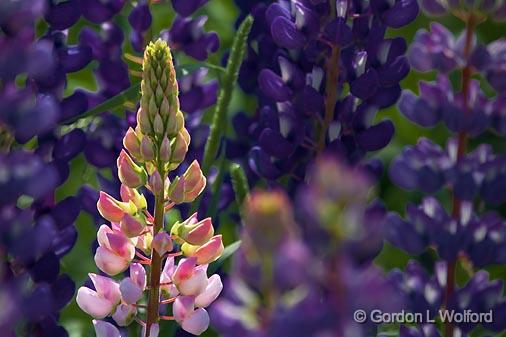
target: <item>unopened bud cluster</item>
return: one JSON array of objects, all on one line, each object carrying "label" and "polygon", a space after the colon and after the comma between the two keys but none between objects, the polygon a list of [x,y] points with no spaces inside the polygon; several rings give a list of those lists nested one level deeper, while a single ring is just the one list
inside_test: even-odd
[{"label": "unopened bud cluster", "polygon": [[[183,175],[169,180],[168,173],[178,167],[185,157],[190,141],[190,136],[184,126],[184,118],[179,108],[178,87],[169,47],[165,42],[159,40],[147,46],[144,57],[141,101],[137,116],[137,128],[127,130],[123,143],[126,150],[122,150],[117,160],[118,175],[122,184],[120,192],[121,200],[117,200],[105,192],[101,192],[97,205],[99,212],[110,224],[101,226],[97,234],[98,246],[94,259],[99,270],[113,277],[129,269],[129,277],[118,280],[95,274],[89,274],[96,290],[82,287],[78,291],[77,302],[81,309],[95,318],[93,322],[98,337],[119,336],[119,332],[112,324],[99,320],[109,316],[120,326],[126,326],[136,320],[150,330],[142,336],[157,337],[159,329],[158,318],[175,320],[188,332],[198,335],[208,328],[209,316],[204,308],[216,299],[223,287],[219,275],[207,277],[207,265],[219,258],[223,251],[222,235],[214,235],[214,229],[210,218],[199,221],[196,212],[187,220],[173,224],[170,230],[166,232],[162,217],[162,225],[157,227],[156,213],[151,214],[147,208],[146,198],[139,189],[144,187],[151,191],[166,211],[177,204],[194,201],[204,189],[206,182],[198,162],[194,160]],[[147,280],[145,266],[151,266],[154,258],[161,259],[162,270],[155,271],[152,265],[149,276],[161,278],[155,283],[161,290],[155,310],[160,310],[160,304],[173,304],[172,317],[156,312],[156,322],[143,322],[141,315],[151,309],[147,306],[145,293],[153,280]]]}]

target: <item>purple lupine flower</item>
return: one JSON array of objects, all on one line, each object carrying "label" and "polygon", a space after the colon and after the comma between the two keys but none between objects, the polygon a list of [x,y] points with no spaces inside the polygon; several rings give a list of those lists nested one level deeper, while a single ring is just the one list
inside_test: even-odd
[{"label": "purple lupine flower", "polygon": [[[252,120],[243,119],[245,124],[253,124],[249,129],[250,135],[257,140],[250,146],[249,165],[258,175],[269,180],[275,180],[284,175],[289,175],[296,180],[304,179],[307,163],[317,154],[328,152],[347,158],[353,163],[360,161],[367,152],[379,150],[388,144],[394,133],[393,124],[387,119],[373,125],[374,116],[378,110],[391,106],[397,101],[401,92],[399,82],[408,74],[409,68],[405,55],[406,44],[402,38],[384,38],[387,27],[400,27],[415,19],[418,13],[417,1],[376,1],[369,6],[358,2],[332,1],[329,5],[323,2],[295,1],[281,0],[267,6],[260,2],[251,9],[256,19],[252,31],[248,56],[241,69],[239,82],[243,89],[258,96],[260,107]],[[351,89],[348,95],[342,91],[345,84]],[[250,6],[240,1],[239,6]]]},{"label": "purple lupine flower", "polygon": [[[0,247],[2,258],[0,295],[3,313],[0,319],[0,329],[7,335],[13,334],[15,330],[24,334],[33,333],[42,336],[66,336],[66,330],[58,325],[56,318],[58,313],[72,298],[75,288],[74,284],[68,276],[59,273],[59,259],[69,252],[75,242],[77,234],[73,223],[77,217],[80,208],[77,199],[70,197],[55,204],[53,194],[55,188],[61,183],[58,170],[55,165],[47,164],[36,154],[23,151],[15,151],[5,155],[0,155],[0,167],[6,176],[2,188],[3,193],[0,202]],[[20,204],[21,198],[28,198],[28,204]]]},{"label": "purple lupine flower", "polygon": [[208,57],[209,53],[213,53],[217,51],[219,47],[219,38],[215,32],[204,32],[204,26],[208,18],[204,16],[195,17],[197,18],[177,16],[174,21],[170,30],[165,30],[160,33],[161,37],[169,43],[174,50],[181,50],[188,55],[200,61],[205,61]]},{"label": "purple lupine flower", "polygon": [[[373,232],[363,227],[365,219],[373,214],[367,211],[367,196],[370,188],[369,179],[363,172],[337,163],[332,159],[323,159],[316,164],[307,185],[302,186],[293,211],[287,195],[279,191],[263,192],[253,192],[248,201],[244,213],[245,224],[242,234],[242,247],[235,257],[232,272],[225,286],[225,295],[213,306],[211,314],[216,328],[224,336],[233,336],[239,331],[247,336],[279,336],[340,335],[347,331],[353,331],[355,336],[366,336],[375,326],[369,322],[360,325],[353,321],[352,314],[356,309],[369,310],[380,308],[386,312],[399,309],[402,303],[394,291],[396,283],[384,278],[376,267],[357,258],[346,242],[353,242],[352,246]],[[289,294],[300,292],[301,296],[292,302],[280,300]],[[315,236],[315,228],[321,232]],[[377,254],[377,250],[365,260]]]},{"label": "purple lupine flower", "polygon": [[491,19],[497,21],[503,21],[506,17],[506,4],[501,1],[452,1],[430,0],[422,0],[420,1],[422,9],[430,16],[439,16],[455,10],[463,10],[467,12],[475,12],[483,15],[490,16]]},{"label": "purple lupine flower", "polygon": [[[488,129],[495,129],[502,136],[504,109],[502,70],[506,57],[501,39],[486,46],[481,45],[476,35],[476,28],[489,16],[496,19],[502,15],[503,2],[472,2],[425,0],[422,5],[428,13],[439,14],[452,11],[464,21],[467,29],[457,38],[442,25],[432,23],[430,32],[422,30],[418,32],[409,53],[409,58],[414,68],[423,72],[435,70],[439,72],[435,81],[419,83],[419,95],[404,91],[398,109],[411,121],[423,127],[434,127],[442,121],[451,134],[445,149],[423,137],[416,145],[406,147],[390,166],[390,177],[395,184],[407,190],[416,190],[432,195],[423,197],[420,204],[407,204],[405,219],[395,213],[389,213],[385,219],[385,237],[392,243],[412,255],[422,254],[432,247],[438,254],[432,273],[426,273],[416,263],[411,263],[405,273],[396,270],[393,275],[408,298],[412,299],[418,310],[429,307],[434,312],[440,307],[461,313],[467,310],[478,313],[496,309],[498,318],[505,315],[500,281],[489,281],[487,272],[479,269],[494,264],[504,264],[506,245],[505,237],[506,221],[490,207],[500,205],[506,201],[505,187],[506,177],[504,153],[497,153],[480,138]],[[476,328],[477,323],[445,321],[444,336],[453,336],[458,329],[464,335]],[[413,328],[401,327],[400,336],[439,336],[434,326]],[[456,269],[461,264],[469,273],[466,284],[460,288],[456,283]],[[487,81],[498,95],[487,96],[481,88],[480,80]],[[460,73],[460,88],[454,87],[448,78],[456,72]],[[482,322],[482,326],[491,330],[502,329],[501,324]],[[474,138],[472,147],[468,146],[468,138]],[[449,193],[440,193],[442,189],[447,189]],[[451,203],[451,211],[446,208]]]},{"label": "purple lupine flower", "polygon": [[148,30],[151,25],[152,21],[152,17],[148,1],[146,0],[142,0],[137,3],[130,13],[128,17],[129,22],[132,28],[130,35],[130,41],[134,49],[140,53],[143,49],[145,44],[144,33]]}]

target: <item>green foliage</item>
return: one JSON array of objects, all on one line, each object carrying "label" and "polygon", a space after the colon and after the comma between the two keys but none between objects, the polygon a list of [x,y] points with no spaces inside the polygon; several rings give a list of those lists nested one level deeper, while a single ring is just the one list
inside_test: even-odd
[{"label": "green foliage", "polygon": [[231,52],[228,60],[225,72],[222,78],[220,92],[213,117],[209,139],[206,144],[202,166],[203,174],[207,175],[212,164],[218,153],[220,143],[222,137],[225,133],[226,127],[226,119],[231,100],[234,87],[236,83],[240,67],[246,51],[246,47],[247,39],[253,23],[253,18],[249,15],[241,24],[238,30],[232,46]]},{"label": "green foliage", "polygon": [[242,208],[243,203],[247,196],[249,192],[249,187],[248,183],[247,178],[242,168],[239,164],[233,163],[230,168],[230,171],[233,187],[237,203],[240,208]]}]

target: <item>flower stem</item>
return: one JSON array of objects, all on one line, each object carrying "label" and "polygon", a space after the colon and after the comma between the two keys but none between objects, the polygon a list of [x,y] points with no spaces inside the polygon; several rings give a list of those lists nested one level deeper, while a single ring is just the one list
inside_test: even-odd
[{"label": "flower stem", "polygon": [[[330,58],[327,60],[326,67],[325,105],[325,113],[322,125],[319,132],[316,149],[316,153],[319,154],[324,150],[327,132],[330,125],[334,117],[334,112],[338,97],[338,83],[340,70],[339,68],[341,48],[337,45],[332,45]],[[335,5],[335,1],[330,1],[331,9],[331,13],[336,14]]]},{"label": "flower stem", "polygon": [[[466,64],[462,71],[462,92],[464,100],[464,111],[465,115],[468,115],[470,110],[469,101],[469,94],[472,72],[472,67],[469,60],[472,50],[473,35],[478,22],[477,18],[471,13],[466,17],[466,31],[464,51],[464,56],[466,60]],[[449,301],[455,289],[455,283],[456,261],[450,261],[447,266],[447,282],[444,305],[446,310],[448,308]],[[458,132],[457,162],[461,160],[465,154],[467,149],[467,135],[465,131]],[[453,197],[452,208],[452,217],[459,222],[461,215],[461,201],[454,193]],[[454,337],[454,326],[449,321],[445,321],[444,330],[444,337]]]},{"label": "flower stem", "polygon": [[[149,337],[151,325],[157,323],[159,319],[159,310],[160,288],[160,279],[162,259],[160,255],[152,248],[151,257],[151,267],[149,281],[149,287],[147,311],[146,330],[145,337]],[[162,191],[162,195],[155,196],[155,206],[154,229],[153,236],[155,235],[163,229],[164,219],[164,196]],[[164,191],[164,185],[160,190]],[[164,182],[162,179],[162,185]]]}]

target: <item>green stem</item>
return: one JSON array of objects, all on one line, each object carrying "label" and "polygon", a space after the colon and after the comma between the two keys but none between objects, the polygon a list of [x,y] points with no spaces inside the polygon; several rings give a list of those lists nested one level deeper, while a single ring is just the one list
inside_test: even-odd
[{"label": "green stem", "polygon": [[253,16],[248,16],[240,25],[233,43],[223,79],[221,83],[221,87],[220,92],[213,116],[209,138],[205,146],[204,157],[202,165],[203,174],[207,176],[212,165],[217,155],[222,138],[226,130],[226,121],[234,87],[237,80],[240,67],[246,51],[247,39],[253,23]]},{"label": "green stem", "polygon": [[[466,65],[462,70],[462,89],[464,100],[464,113],[469,115],[469,94],[472,75],[472,67],[469,62],[469,60],[472,50],[472,42],[475,29],[479,22],[473,14],[470,14],[466,19],[466,33],[464,55],[467,61]],[[455,288],[456,270],[456,261],[449,261],[447,268],[447,284],[444,303],[445,309],[448,309],[448,304],[450,299],[453,294]],[[465,155],[467,147],[467,134],[464,132],[458,132],[457,161],[460,161]],[[461,201],[454,193],[452,203],[452,217],[458,221],[460,220],[461,214]],[[448,321],[445,321],[444,328],[444,337],[454,337],[454,327],[452,323]]]},{"label": "green stem", "polygon": [[[146,330],[145,337],[149,336],[151,326],[159,321],[159,309],[160,287],[160,280],[162,259],[156,251],[152,248],[151,257],[151,268],[148,282],[149,286],[147,311]],[[155,196],[155,209],[154,224],[153,237],[164,228],[164,193],[162,192],[162,195]],[[164,191],[164,185],[161,190]],[[162,184],[163,186],[163,178],[162,180]]]},{"label": "green stem", "polygon": [[230,171],[232,183],[235,194],[237,204],[241,208],[249,192],[249,187],[248,183],[247,178],[243,169],[239,164],[233,163],[230,168]]},{"label": "green stem", "polygon": [[[325,147],[326,137],[329,127],[334,117],[334,112],[338,97],[338,87],[340,70],[339,66],[341,49],[339,45],[332,45],[331,50],[331,54],[327,61],[326,66],[325,102],[325,112],[322,126],[319,131],[316,147],[316,153],[321,154]],[[335,16],[336,11],[335,8],[335,1],[330,1],[331,12]]]}]

